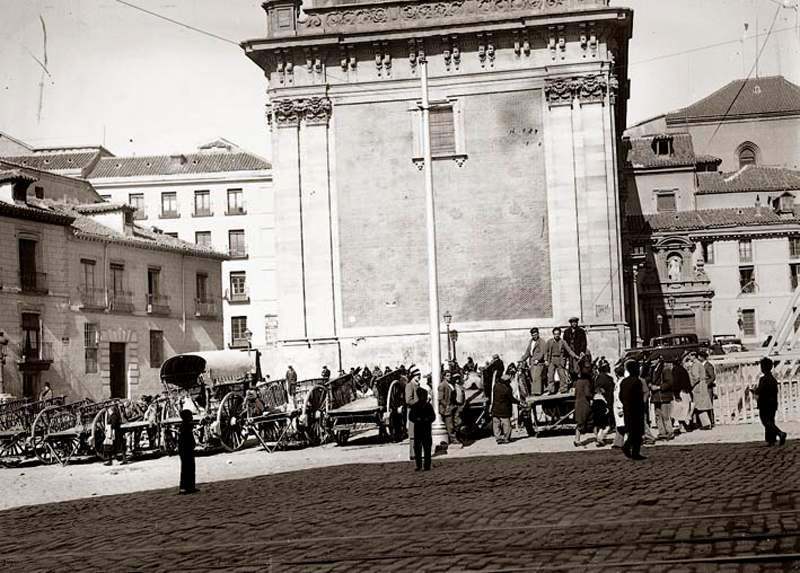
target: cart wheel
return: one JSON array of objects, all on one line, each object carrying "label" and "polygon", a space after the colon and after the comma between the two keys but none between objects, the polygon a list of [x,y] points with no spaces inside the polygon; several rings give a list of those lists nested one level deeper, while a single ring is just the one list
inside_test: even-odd
[{"label": "cart wheel", "polygon": [[529,436],[536,436],[537,434],[532,419],[532,415],[530,409],[524,408],[520,414],[520,418],[521,418],[528,435]]},{"label": "cart wheel", "polygon": [[327,404],[326,399],[327,395],[327,391],[324,386],[318,385],[312,388],[307,395],[303,407],[303,414],[305,418],[304,431],[306,439],[310,445],[314,446],[321,445],[325,441],[327,434],[325,429],[326,421]]},{"label": "cart wheel", "polygon": [[18,434],[4,438],[0,443],[0,463],[10,463],[10,460],[5,458],[20,458],[25,452],[24,434],[18,433]]},{"label": "cart wheel", "polygon": [[178,434],[176,430],[169,426],[162,427],[163,437],[162,443],[163,447],[163,451],[172,456],[178,453]]},{"label": "cart wheel", "polygon": [[345,446],[349,440],[350,434],[350,430],[340,430],[335,432],[334,437],[335,440],[338,446]]},{"label": "cart wheel", "polygon": [[31,433],[30,440],[32,449],[39,460],[46,465],[50,465],[56,462],[55,456],[45,440],[48,430],[51,418],[59,408],[58,406],[52,406],[42,410],[35,418],[31,428]]},{"label": "cart wheel", "polygon": [[[76,434],[62,437],[57,440],[48,441],[48,446],[57,461],[62,465],[66,465],[72,456],[77,452],[80,447],[80,439],[77,433]],[[75,430],[79,425],[79,419],[75,412],[64,410],[54,412],[50,420],[47,432],[50,434]]]},{"label": "cart wheel", "polygon": [[105,435],[105,430],[107,419],[107,410],[102,408],[96,415],[93,421],[91,433],[91,443],[94,453],[103,461],[107,461],[109,456],[107,454],[104,447]]},{"label": "cart wheel", "polygon": [[223,399],[218,410],[217,418],[218,426],[218,435],[221,443],[224,448],[229,451],[236,451],[240,449],[246,441],[249,435],[249,429],[245,423],[246,415],[243,396],[234,392],[230,392]]}]

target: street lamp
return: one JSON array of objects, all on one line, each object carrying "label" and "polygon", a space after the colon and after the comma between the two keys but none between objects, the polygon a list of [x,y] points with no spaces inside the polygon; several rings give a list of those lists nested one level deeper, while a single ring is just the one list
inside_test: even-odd
[{"label": "street lamp", "polygon": [[663,316],[659,313],[656,318],[659,330],[659,336],[662,336],[663,332],[662,328],[663,324]]},{"label": "street lamp", "polygon": [[450,327],[452,316],[449,311],[445,311],[443,317],[446,325],[447,335],[447,344],[448,366],[452,361],[450,342]]},{"label": "street lamp", "polygon": [[670,311],[670,315],[669,319],[672,323],[670,328],[675,328],[674,321],[675,323],[674,309],[676,304],[676,300],[675,297],[671,296],[668,299],[668,304]]}]

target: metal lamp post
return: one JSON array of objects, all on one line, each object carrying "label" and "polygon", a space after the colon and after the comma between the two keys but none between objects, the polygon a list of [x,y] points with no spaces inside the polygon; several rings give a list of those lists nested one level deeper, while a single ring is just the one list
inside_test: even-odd
[{"label": "metal lamp post", "polygon": [[659,336],[663,336],[663,316],[659,313],[656,318],[659,330]]},{"label": "metal lamp post", "polygon": [[452,346],[453,362],[458,363],[456,347],[456,343],[458,339],[458,331],[454,329],[451,329],[449,338],[452,342]]},{"label": "metal lamp post", "polygon": [[670,296],[667,301],[670,311],[670,316],[669,318],[671,322],[670,329],[670,333],[672,333],[672,329],[676,329],[675,321],[674,310],[676,303],[675,297]]},{"label": "metal lamp post", "polygon": [[446,325],[447,337],[447,348],[448,366],[452,361],[452,357],[450,345],[451,335],[450,327],[452,316],[449,311],[445,311],[443,317]]},{"label": "metal lamp post", "polygon": [[441,360],[437,257],[431,144],[430,137],[430,107],[428,91],[427,61],[425,55],[421,54],[418,60],[421,79],[421,98],[423,163],[426,206],[426,229],[428,264],[430,350],[432,404],[435,415],[435,420],[432,426],[433,445],[438,450],[446,450],[449,440],[447,432],[438,408],[438,389],[441,377]]}]

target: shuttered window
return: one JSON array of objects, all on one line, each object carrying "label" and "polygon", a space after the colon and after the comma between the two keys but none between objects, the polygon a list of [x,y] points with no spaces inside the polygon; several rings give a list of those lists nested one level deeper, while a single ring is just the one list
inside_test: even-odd
[{"label": "shuttered window", "polygon": [[453,108],[450,104],[430,108],[431,155],[440,155],[455,154],[456,150],[454,117]]}]

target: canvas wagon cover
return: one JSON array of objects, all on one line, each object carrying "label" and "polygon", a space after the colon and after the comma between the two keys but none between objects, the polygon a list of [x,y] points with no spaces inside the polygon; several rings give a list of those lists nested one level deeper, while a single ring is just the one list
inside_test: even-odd
[{"label": "canvas wagon cover", "polygon": [[162,364],[160,374],[162,381],[183,388],[189,388],[197,384],[198,375],[203,374],[206,381],[212,386],[227,382],[242,380],[248,373],[257,374],[259,369],[257,362],[258,353],[235,350],[220,350],[180,354],[169,358]]}]

